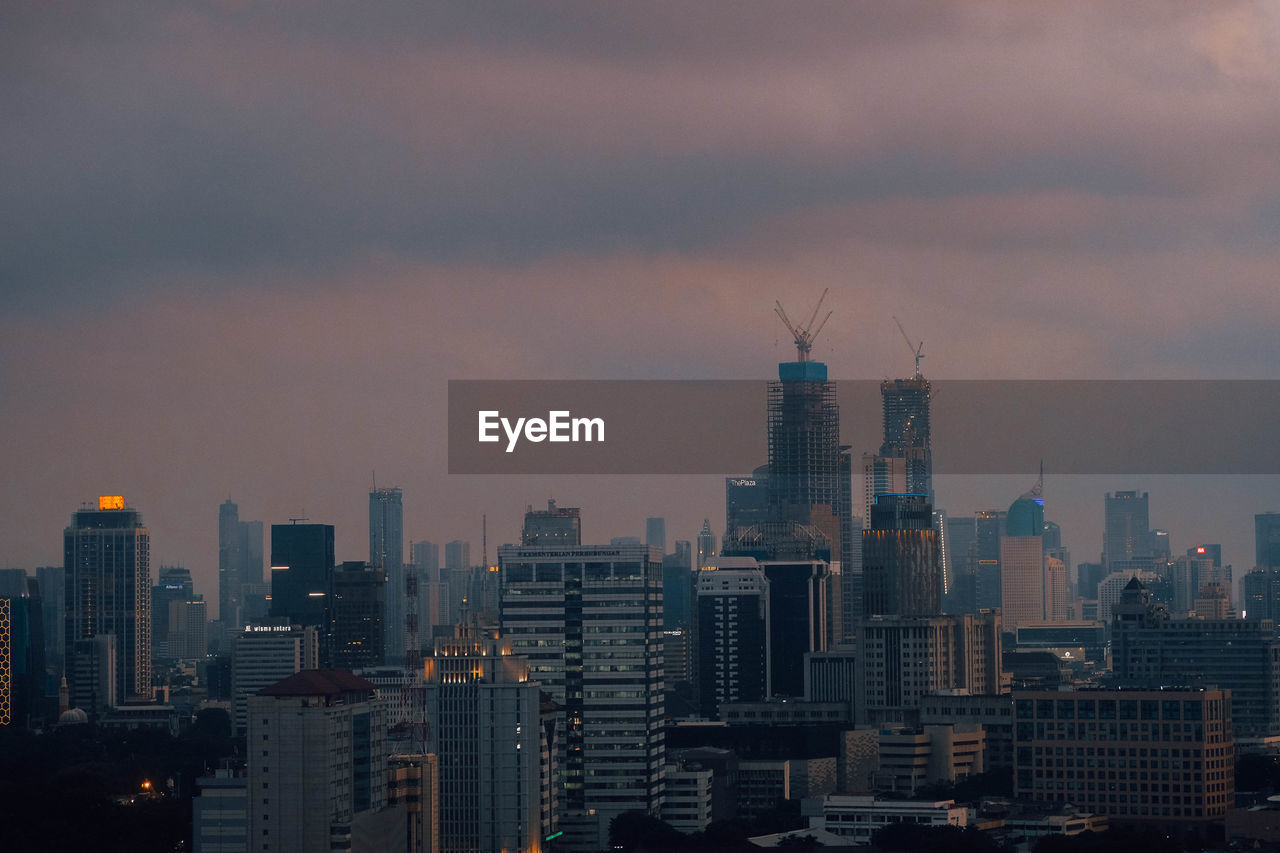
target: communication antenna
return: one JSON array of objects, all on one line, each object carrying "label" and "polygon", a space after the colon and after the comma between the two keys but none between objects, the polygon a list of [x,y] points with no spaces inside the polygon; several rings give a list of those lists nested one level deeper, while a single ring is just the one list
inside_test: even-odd
[{"label": "communication antenna", "polygon": [[910,339],[902,325],[895,316],[893,319],[904,339],[913,353],[915,361],[913,378],[921,378],[920,363],[921,359],[925,357],[922,351],[925,342],[921,340],[918,345],[913,345]]},{"label": "communication antenna", "polygon": [[807,324],[800,326],[795,325],[790,319],[779,301],[775,300],[775,312],[793,337],[797,350],[799,362],[808,362],[813,342],[833,312],[829,311],[818,325],[814,328],[814,323],[830,288],[825,288]]}]

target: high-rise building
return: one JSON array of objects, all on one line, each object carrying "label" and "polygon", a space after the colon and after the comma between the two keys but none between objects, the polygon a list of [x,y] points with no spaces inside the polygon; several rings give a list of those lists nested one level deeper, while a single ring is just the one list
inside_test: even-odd
[{"label": "high-rise building", "polygon": [[527,507],[522,532],[521,544],[528,546],[549,546],[560,545],[574,547],[581,545],[581,530],[580,507],[558,507],[554,499],[548,499],[547,510],[534,510],[531,505]]},{"label": "high-rise building", "polygon": [[1011,506],[1006,517],[1005,534],[1000,541],[1000,554],[1002,617],[1007,630],[1013,630],[1021,623],[1045,620],[1045,589],[1043,539],[1044,520],[1041,484],[1037,484],[1034,488],[1021,496]]},{"label": "high-rise building", "polygon": [[645,545],[649,547],[657,547],[662,553],[666,554],[666,527],[664,518],[656,517],[651,517],[646,519],[646,526]]},{"label": "high-rise building", "polygon": [[44,719],[49,708],[45,698],[45,656],[42,603],[37,579],[26,579],[24,595],[0,597],[0,726],[28,727]]},{"label": "high-rise building", "polygon": [[1237,738],[1273,738],[1280,734],[1280,641],[1274,639],[1270,622],[1224,618],[1202,619],[1173,619],[1136,577],[1131,579],[1111,611],[1113,674],[1119,684],[1157,688],[1163,685],[1216,686],[1230,691],[1232,712]]},{"label": "high-rise building", "polygon": [[377,699],[371,682],[343,670],[303,670],[260,690],[248,700],[248,744],[249,837],[254,851],[373,850],[404,851],[406,842],[406,818],[401,810],[388,808],[387,733],[385,701]]},{"label": "high-rise building", "polygon": [[1118,568],[1115,563],[1150,557],[1150,533],[1148,492],[1117,491],[1114,495],[1107,493],[1104,500],[1104,521],[1103,562],[1110,572]]},{"label": "high-rise building", "polygon": [[539,851],[552,828],[543,826],[539,739],[541,727],[538,684],[530,679],[527,659],[512,654],[510,643],[475,629],[459,625],[453,638],[437,638],[434,655],[425,660],[426,717],[429,724],[427,751],[438,756],[440,817],[439,836],[441,851]]},{"label": "high-rise building", "polygon": [[829,644],[828,620],[830,613],[827,598],[829,586],[829,565],[823,560],[800,560],[796,561],[761,561],[760,567],[769,583],[769,627],[770,685],[771,695],[785,697],[802,697],[804,690],[804,658],[807,653],[827,651]]},{"label": "high-rise building", "polygon": [[1000,542],[1005,534],[1006,512],[999,510],[987,510],[975,513],[975,589],[977,610],[998,609],[1002,606],[1002,574],[1000,560]]},{"label": "high-rise building", "polygon": [[977,612],[977,580],[976,521],[973,516],[946,519],[946,550],[955,581],[943,603],[944,611],[950,613]]},{"label": "high-rise building", "polygon": [[668,630],[691,627],[693,623],[693,601],[695,578],[692,563],[692,551],[690,542],[686,540],[676,540],[674,552],[663,556],[663,582],[664,628]]},{"label": "high-rise building", "polygon": [[697,537],[696,543],[697,549],[696,554],[697,560],[695,568],[700,568],[711,564],[711,559],[718,555],[715,536],[710,527],[709,520],[704,518],[704,523]]},{"label": "high-rise building", "polygon": [[716,720],[721,705],[727,703],[763,701],[771,695],[769,643],[770,631],[769,604],[769,581],[752,557],[721,557],[717,568],[705,567],[697,573],[697,599],[699,703],[702,716]]},{"label": "high-rise building", "polygon": [[333,525],[292,523],[287,525],[271,525],[271,563],[272,583],[270,616],[274,619],[286,619],[294,625],[314,626],[323,632],[328,631],[329,619],[328,599],[334,567],[334,529]]},{"label": "high-rise building", "polygon": [[237,505],[229,499],[219,506],[219,619],[228,629],[235,629],[243,625],[249,617],[245,613],[245,586],[261,584],[263,580],[263,523],[259,521],[240,521]]},{"label": "high-rise building", "polygon": [[357,561],[348,561],[341,564],[333,574],[330,600],[330,619],[327,639],[328,652],[325,658],[332,667],[348,670],[381,666],[385,663],[386,599],[390,591],[387,576],[380,568]]},{"label": "high-rise building", "polygon": [[1262,569],[1280,569],[1280,513],[1274,512],[1255,514],[1255,567]]},{"label": "high-rise building", "polygon": [[936,691],[963,690],[972,695],[993,695],[1002,692],[1001,660],[1002,656],[1001,618],[999,613],[986,612],[975,615],[920,617],[868,617],[859,625],[857,675],[861,685],[856,694],[855,719],[859,725],[877,725],[888,722],[917,723],[923,697]]},{"label": "high-rise building", "polygon": [[[839,410],[834,382],[828,381],[826,364],[808,360],[807,349],[798,344],[800,361],[779,363],[779,379],[768,384],[768,489],[771,518],[756,535],[754,548],[739,529],[732,554],[758,553],[769,560],[822,559],[826,561],[839,560],[843,568],[855,566],[852,503],[852,464],[849,448],[840,444]],[[849,575],[845,580],[860,590],[860,577]]]},{"label": "high-rise building", "polygon": [[918,371],[912,378],[888,380],[881,383],[883,414],[884,440],[879,453],[881,457],[904,460],[905,487],[901,492],[927,495],[931,503],[933,498],[932,480],[930,411],[931,385]]},{"label": "high-rise building", "polygon": [[440,581],[440,550],[439,545],[425,540],[414,542],[412,549],[412,558],[419,571],[427,581]]},{"label": "high-rise building", "polygon": [[470,544],[456,539],[445,544],[445,568],[451,570],[467,570],[471,569]]},{"label": "high-rise building", "polygon": [[863,615],[906,616],[935,616],[941,613],[942,583],[940,568],[938,533],[935,527],[932,508],[926,496],[917,494],[880,494],[871,508],[869,529],[862,531]]},{"label": "high-rise building", "polygon": [[236,734],[243,733],[247,726],[247,700],[257,691],[304,669],[312,670],[318,668],[320,659],[320,631],[314,626],[306,627],[262,624],[247,626],[234,636],[231,646],[231,673],[232,721]]},{"label": "high-rise building", "polygon": [[[768,481],[769,469],[767,465],[757,467],[749,476],[726,477],[726,538],[733,539],[738,529],[761,524],[770,520],[769,487]],[[715,550],[713,541],[707,554],[713,554]],[[705,531],[710,534],[709,523]]]},{"label": "high-rise building", "polygon": [[157,644],[157,649],[162,650],[165,656],[174,660],[195,660],[202,659],[208,654],[208,623],[206,602],[198,595],[195,599],[183,601],[171,600],[167,602],[169,617],[167,621],[167,635],[162,644]]},{"label": "high-rise building", "polygon": [[159,572],[159,581],[152,589],[152,634],[153,656],[157,658],[172,657],[171,651],[166,644],[169,638],[170,624],[170,602],[187,602],[196,600],[193,584],[189,570],[183,567],[169,567],[161,566]]},{"label": "high-rise building", "polygon": [[43,611],[44,644],[46,664],[54,678],[54,684],[61,680],[65,668],[66,611],[65,602],[65,573],[62,567],[37,567],[36,574]]},{"label": "high-rise building", "polygon": [[77,643],[103,635],[114,636],[115,658],[112,679],[117,702],[150,702],[153,697],[152,678],[150,536],[138,511],[127,507],[122,496],[100,496],[97,509],[83,508],[73,514],[71,525],[64,530],[65,595],[67,612],[65,645],[70,658]]},{"label": "high-rise building", "polygon": [[528,659],[532,676],[560,707],[565,722],[561,785],[566,845],[592,847],[607,836],[608,820],[624,811],[639,810],[658,817],[663,797],[664,736],[662,726],[664,707],[662,641],[662,555],[642,545],[550,547],[504,545],[498,551],[502,583],[501,636],[510,640],[513,652]]},{"label": "high-rise building", "polygon": [[1014,795],[1020,799],[1046,803],[1070,802],[1092,813],[1107,815],[1113,823],[1145,824],[1181,835],[1207,836],[1210,822],[1221,821],[1228,807],[1234,805],[1234,748],[1230,690],[1166,687],[1152,690],[1031,690],[1014,692],[1015,754]]},{"label": "high-rise building", "polygon": [[405,600],[408,588],[404,567],[404,546],[402,492],[401,488],[374,488],[369,494],[369,565],[381,570],[386,578],[385,611],[383,630],[385,641],[385,661],[398,664],[404,661],[407,645],[407,629]]}]

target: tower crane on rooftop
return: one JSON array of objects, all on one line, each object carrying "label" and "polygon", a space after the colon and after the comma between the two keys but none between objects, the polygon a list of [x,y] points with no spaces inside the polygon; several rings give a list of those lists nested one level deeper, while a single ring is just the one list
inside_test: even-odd
[{"label": "tower crane on rooftop", "polygon": [[830,288],[825,288],[808,322],[803,326],[796,326],[790,319],[779,301],[775,300],[775,311],[793,337],[798,352],[798,361],[807,363],[813,343],[833,312],[829,311],[815,329],[814,323]]},{"label": "tower crane on rooftop", "polygon": [[905,330],[899,320],[895,316],[893,319],[904,339],[913,353],[915,361],[913,378],[917,379],[921,378],[920,362],[924,357],[923,350],[924,342],[922,339],[918,345],[913,345]]}]

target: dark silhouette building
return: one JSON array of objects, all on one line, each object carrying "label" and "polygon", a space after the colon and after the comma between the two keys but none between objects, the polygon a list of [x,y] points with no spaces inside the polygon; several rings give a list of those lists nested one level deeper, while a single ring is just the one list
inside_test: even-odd
[{"label": "dark silhouette building", "polygon": [[368,667],[382,666],[385,662],[386,597],[389,585],[386,574],[379,568],[359,561],[349,561],[341,564],[333,573],[330,600],[330,628],[322,649],[327,647],[327,664],[340,669],[353,670]]},{"label": "dark silhouette building", "polygon": [[926,494],[879,495],[871,508],[869,529],[862,531],[863,597],[863,616],[934,616],[941,613],[941,580],[938,535],[933,525],[932,507]]},{"label": "dark silhouette building", "polygon": [[272,587],[270,616],[274,619],[288,619],[293,625],[317,627],[321,632],[327,631],[329,622],[328,599],[334,567],[335,538],[333,525],[292,523],[287,525],[271,525],[271,561]]}]

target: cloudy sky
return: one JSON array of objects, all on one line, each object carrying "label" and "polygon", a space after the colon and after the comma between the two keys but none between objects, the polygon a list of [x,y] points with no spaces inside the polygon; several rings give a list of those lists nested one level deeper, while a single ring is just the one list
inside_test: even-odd
[{"label": "cloudy sky", "polygon": [[[970,378],[1273,378],[1280,368],[1280,18],[1268,4],[1048,3],[242,3],[72,5],[9,3],[0,30],[0,427],[5,489],[0,494],[0,565],[31,568],[61,562],[61,531],[80,502],[123,492],[151,526],[155,560],[190,566],[200,589],[216,601],[216,505],[230,495],[246,517],[277,523],[298,515],[337,525],[339,559],[365,557],[369,481],[404,487],[407,537],[480,540],[480,514],[489,513],[490,548],[513,538],[526,503],[584,504],[587,539],[642,533],[645,516],[667,515],[671,537],[692,538],[704,515],[723,525],[723,483],[713,478],[463,478],[446,474],[444,391],[448,378],[767,378],[792,349],[770,308],[778,297],[798,315],[828,286],[834,315],[815,350],[837,378],[879,378],[911,370],[893,315],[925,342],[929,375]],[[1275,478],[1162,482],[1059,483],[1048,504],[1078,560],[1097,557],[1103,490],[1150,487],[1154,522],[1173,530],[1175,548],[1221,540],[1237,569],[1251,563],[1251,513],[1280,507]],[[1013,500],[1025,484],[940,483],[940,497],[954,515]]]}]

